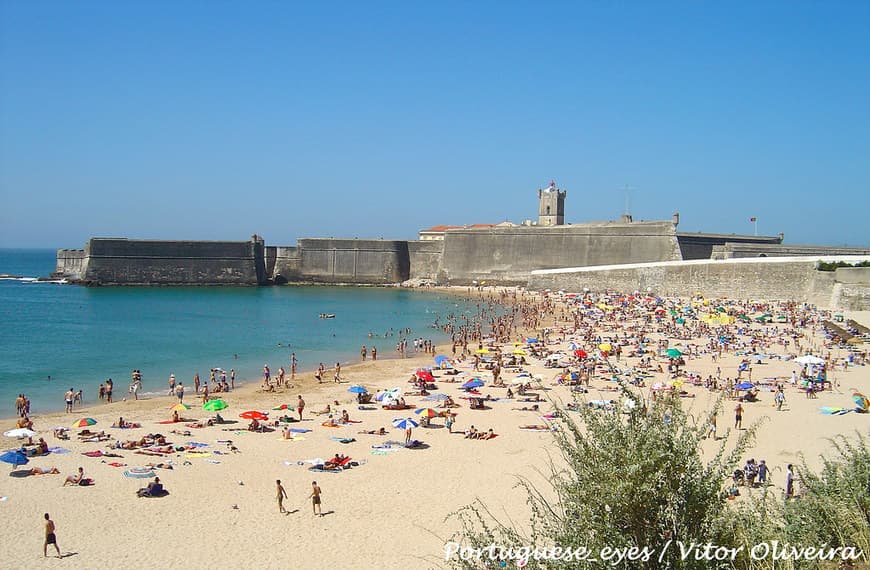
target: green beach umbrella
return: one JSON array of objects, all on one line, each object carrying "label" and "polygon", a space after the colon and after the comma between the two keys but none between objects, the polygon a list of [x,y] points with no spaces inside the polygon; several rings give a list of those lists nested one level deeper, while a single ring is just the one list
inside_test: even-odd
[{"label": "green beach umbrella", "polygon": [[682,352],[680,350],[676,349],[668,349],[666,353],[668,357],[673,358],[677,358],[681,356],[682,356]]},{"label": "green beach umbrella", "polygon": [[219,399],[215,400],[211,400],[207,402],[203,405],[203,409],[207,411],[219,411],[227,408],[229,406],[224,400]]},{"label": "green beach umbrella", "polygon": [[681,318],[679,318],[675,320],[676,324],[681,324],[679,325],[685,324],[685,319]]}]

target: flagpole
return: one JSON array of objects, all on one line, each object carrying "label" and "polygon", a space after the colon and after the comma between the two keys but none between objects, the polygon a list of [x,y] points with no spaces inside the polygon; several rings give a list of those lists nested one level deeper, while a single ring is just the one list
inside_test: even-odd
[{"label": "flagpole", "polygon": [[758,236],[757,223],[757,217],[754,217],[754,234],[756,238]]}]

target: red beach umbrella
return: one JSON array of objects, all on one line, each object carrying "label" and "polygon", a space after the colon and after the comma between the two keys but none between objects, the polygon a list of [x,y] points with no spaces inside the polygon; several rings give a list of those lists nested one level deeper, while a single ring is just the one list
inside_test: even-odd
[{"label": "red beach umbrella", "polygon": [[588,356],[587,352],[582,349],[578,349],[574,351],[574,355],[579,358],[584,359],[588,357]]},{"label": "red beach umbrella", "polygon": [[240,418],[253,420],[255,419],[259,421],[264,421],[268,420],[268,416],[258,411],[245,411],[239,415]]}]

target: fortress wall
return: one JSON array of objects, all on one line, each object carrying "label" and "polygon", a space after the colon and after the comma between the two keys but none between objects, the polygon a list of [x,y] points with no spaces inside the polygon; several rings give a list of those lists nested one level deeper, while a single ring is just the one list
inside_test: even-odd
[{"label": "fortress wall", "polygon": [[410,273],[409,242],[386,240],[304,238],[297,241],[300,261],[298,271],[291,280],[299,280],[309,282],[334,283],[384,284],[398,283],[408,279]]},{"label": "fortress wall", "polygon": [[444,242],[440,240],[434,240],[430,241],[409,241],[408,246],[410,262],[410,279],[425,279],[436,280],[443,253]]},{"label": "fortress wall", "polygon": [[706,259],[714,258],[714,253],[728,245],[739,247],[744,245],[759,244],[765,247],[777,247],[782,241],[782,236],[751,236],[732,234],[689,233],[677,232],[677,237],[683,260]]},{"label": "fortress wall", "polygon": [[729,241],[721,245],[714,246],[710,257],[714,259],[732,259],[754,257],[783,257],[806,256],[857,255],[870,255],[870,248],[852,247],[817,246],[750,243],[734,243]]},{"label": "fortress wall", "polygon": [[56,260],[56,268],[55,273],[59,276],[79,280],[84,272],[86,258],[84,249],[62,249],[57,251]]},{"label": "fortress wall", "polygon": [[277,283],[284,283],[288,281],[300,281],[301,255],[297,247],[281,246],[275,247],[276,253],[275,263],[271,273],[271,278]]},{"label": "fortress wall", "polygon": [[[600,290],[611,289],[622,291],[651,291],[664,295],[687,296],[698,292],[708,297],[724,297],[750,299],[776,299],[806,301],[823,306],[832,306],[835,300],[832,295],[837,284],[834,272],[820,272],[815,269],[817,259],[798,258],[755,258],[735,260],[702,260],[678,262],[650,263],[600,267],[534,271],[527,286],[532,289]],[[824,257],[824,261],[862,261],[863,257],[840,257]]]},{"label": "fortress wall", "polygon": [[673,222],[661,222],[607,223],[544,227],[496,228],[475,230],[469,229],[450,230],[445,232],[444,251],[438,280],[456,284],[469,283],[473,280],[524,285],[533,270],[552,268],[586,266],[681,259]]},{"label": "fortress wall", "polygon": [[84,280],[102,284],[152,284],[255,285],[265,283],[264,247],[262,242],[175,241],[155,240],[134,240],[110,238],[91,238],[85,249],[87,268],[83,275]]}]

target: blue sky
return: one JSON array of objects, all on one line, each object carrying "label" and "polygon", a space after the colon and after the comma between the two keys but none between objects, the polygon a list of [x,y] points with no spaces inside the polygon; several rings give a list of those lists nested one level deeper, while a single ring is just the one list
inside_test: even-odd
[{"label": "blue sky", "polygon": [[678,209],[681,230],[752,234],[749,218],[757,215],[759,234],[785,233],[787,243],[870,245],[870,2],[846,2],[137,2],[0,2],[0,247],[81,247],[89,236],[183,239],[245,239],[257,231],[271,244],[294,244],[296,238],[321,236],[411,238],[425,226],[537,218],[537,190],[553,178],[567,191],[567,222],[615,219],[624,211],[627,184],[635,219],[667,219]]}]

